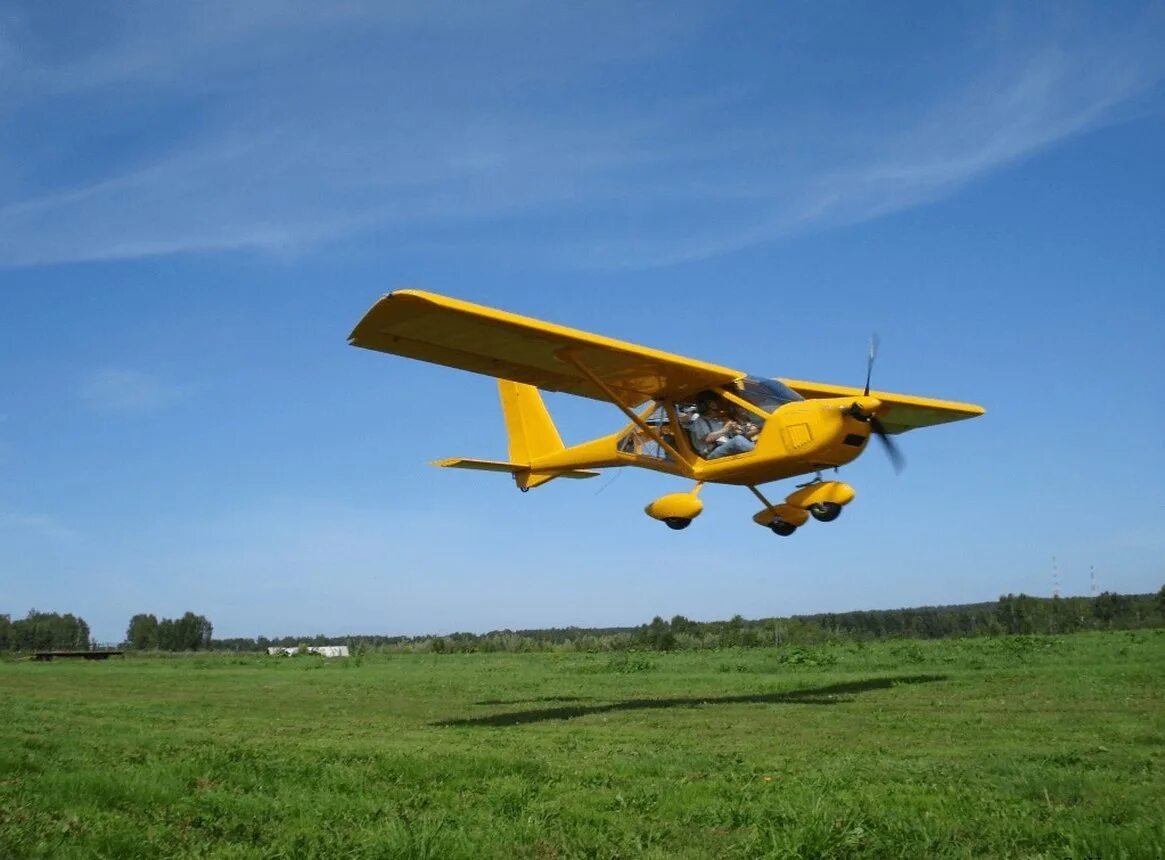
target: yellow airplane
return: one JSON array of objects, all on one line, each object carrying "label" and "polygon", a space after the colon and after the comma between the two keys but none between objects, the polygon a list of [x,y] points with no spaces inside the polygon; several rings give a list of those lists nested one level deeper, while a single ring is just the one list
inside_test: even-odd
[{"label": "yellow airplane", "polygon": [[[691,491],[664,495],[650,503],[644,512],[673,529],[685,529],[704,507],[698,495],[705,482],[746,486],[764,506],[752,519],[784,537],[812,518],[832,522],[855,496],[854,489],[841,481],[821,479],[821,471],[850,463],[864,451],[871,433],[881,440],[897,470],[903,462],[890,436],[914,429],[983,415],[981,406],[869,390],[876,343],[871,341],[865,389],[796,380],[753,377],[732,369],[422,291],[402,290],[383,296],[358,323],[348,340],[353,345],[496,377],[509,441],[509,457],[506,461],[456,458],[435,461],[437,466],[510,473],[523,492],[556,478],[591,478],[603,467],[636,466],[695,480]],[[543,403],[540,388],[605,401],[619,409],[630,422],[619,431],[575,446],[565,446]],[[760,492],[759,484],[815,473],[816,477],[775,504]]]}]

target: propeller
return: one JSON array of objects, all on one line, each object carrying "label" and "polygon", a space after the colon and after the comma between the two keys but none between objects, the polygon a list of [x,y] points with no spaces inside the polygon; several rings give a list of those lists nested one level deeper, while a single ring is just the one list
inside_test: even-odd
[{"label": "propeller", "polygon": [[896,473],[900,473],[905,467],[905,459],[897,445],[891,438],[880,421],[876,416],[871,416],[870,421],[871,430],[880,441]]},{"label": "propeller", "polygon": [[872,371],[877,351],[880,341],[879,335],[875,332],[870,336],[867,369],[867,373],[863,396],[869,396]]},{"label": "propeller", "polygon": [[[868,420],[872,432],[880,441],[896,473],[900,473],[905,468],[905,459],[895,442],[891,439],[884,426],[876,415],[871,415],[863,420]],[[869,397],[872,370],[880,342],[879,337],[875,331],[870,337],[867,368],[867,373],[863,396]]]}]

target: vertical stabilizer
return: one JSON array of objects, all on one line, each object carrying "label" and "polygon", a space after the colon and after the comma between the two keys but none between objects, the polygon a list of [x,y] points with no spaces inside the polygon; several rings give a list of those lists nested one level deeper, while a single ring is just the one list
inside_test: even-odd
[{"label": "vertical stabilizer", "polygon": [[563,450],[565,446],[543,402],[538,389],[530,385],[499,379],[498,383],[500,399],[509,440],[509,461],[529,465],[536,458]]}]

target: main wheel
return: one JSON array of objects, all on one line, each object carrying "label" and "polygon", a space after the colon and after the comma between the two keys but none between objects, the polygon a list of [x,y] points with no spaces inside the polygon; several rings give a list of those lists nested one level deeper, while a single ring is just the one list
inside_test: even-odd
[{"label": "main wheel", "polygon": [[691,523],[691,519],[680,517],[668,517],[663,520],[670,529],[677,530],[681,530],[687,528]]},{"label": "main wheel", "polygon": [[780,536],[791,536],[796,530],[798,526],[778,519],[773,521],[768,525],[772,532]]},{"label": "main wheel", "polygon": [[811,515],[820,522],[830,522],[836,519],[840,515],[842,508],[841,504],[827,502],[811,505],[808,509]]}]

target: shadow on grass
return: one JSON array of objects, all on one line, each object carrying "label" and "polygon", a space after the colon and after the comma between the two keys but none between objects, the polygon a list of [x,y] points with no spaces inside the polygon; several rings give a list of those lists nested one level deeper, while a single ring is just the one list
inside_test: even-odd
[{"label": "shadow on grass", "polygon": [[602,705],[570,706],[534,709],[470,718],[451,719],[432,724],[442,727],[473,726],[511,726],[551,720],[562,720],[589,715],[624,711],[744,703],[834,705],[847,701],[838,697],[890,688],[897,685],[929,683],[945,680],[946,675],[912,675],[877,678],[782,692],[736,695],[713,697],[686,697],[651,699],[636,699]]},{"label": "shadow on grass", "polygon": [[534,698],[505,700],[499,699],[492,699],[482,700],[473,704],[481,706],[498,705],[508,705],[527,704],[539,702],[571,702],[594,701],[594,697],[560,696],[547,696]]}]

